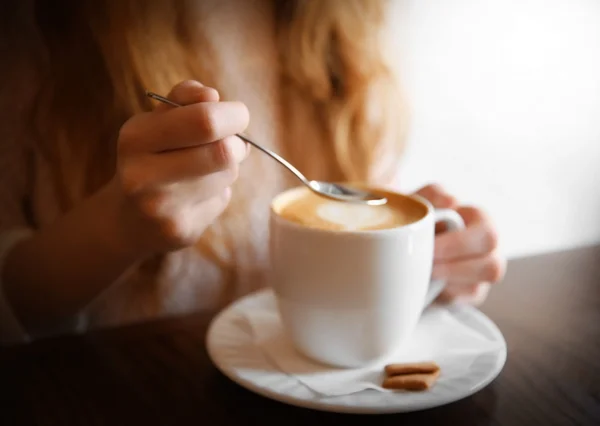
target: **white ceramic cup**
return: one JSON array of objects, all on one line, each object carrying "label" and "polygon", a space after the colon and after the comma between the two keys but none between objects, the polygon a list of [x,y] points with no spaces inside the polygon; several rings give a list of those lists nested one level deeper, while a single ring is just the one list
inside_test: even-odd
[{"label": "white ceramic cup", "polygon": [[337,367],[357,367],[384,360],[397,353],[415,328],[422,312],[442,291],[445,282],[431,280],[434,250],[435,223],[446,222],[449,231],[465,227],[462,218],[454,210],[434,209],[428,201],[418,196],[405,196],[423,205],[424,216],[419,220],[401,227],[370,231],[335,231],[310,228],[291,222],[277,214],[278,209],[303,193],[307,188],[300,187],[286,191],[276,196],[271,205],[270,222],[270,254],[271,266],[270,283],[275,293],[284,328],[298,351],[316,361]]}]

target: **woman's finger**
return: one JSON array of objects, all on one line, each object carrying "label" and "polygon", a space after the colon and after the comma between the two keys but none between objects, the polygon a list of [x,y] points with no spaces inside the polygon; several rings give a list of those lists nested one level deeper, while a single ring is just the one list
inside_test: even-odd
[{"label": "woman's finger", "polygon": [[161,154],[150,154],[135,158],[121,173],[121,179],[125,188],[132,193],[145,191],[161,185],[167,185],[200,177],[231,169],[237,171],[238,166],[247,156],[248,151],[245,143],[237,137],[233,136],[216,142],[198,147],[179,150]]},{"label": "woman's finger", "polygon": [[211,224],[221,215],[228,205],[231,199],[232,191],[230,187],[225,187],[219,194],[209,199],[202,203],[197,204],[195,210],[195,218],[194,223],[199,224],[204,229],[198,229],[197,239],[201,236],[203,230]]},{"label": "woman's finger", "polygon": [[454,285],[450,282],[440,295],[437,300],[443,303],[448,303],[456,301],[471,304],[477,306],[482,304],[487,298],[491,289],[491,284],[487,282],[483,282],[464,286],[466,285]]},{"label": "woman's finger", "polygon": [[198,179],[175,183],[163,187],[163,194],[169,194],[163,198],[163,204],[178,208],[181,206],[192,206],[196,205],[221,194],[226,188],[230,188],[234,183],[238,174],[237,170],[226,170]]},{"label": "woman's finger", "polygon": [[216,195],[208,199],[198,203],[187,203],[183,205],[173,205],[169,203],[161,204],[158,208],[164,217],[171,218],[165,222],[162,228],[168,246],[172,249],[176,249],[194,244],[201,236],[207,227],[219,216],[223,213],[229,203],[231,196],[231,188],[224,188]]},{"label": "woman's finger", "polygon": [[249,113],[245,105],[240,102],[202,102],[168,110],[160,113],[150,113],[138,114],[126,122],[121,129],[119,137],[119,156],[136,155],[147,153],[161,153],[181,149],[195,147],[217,141],[244,131],[249,124]]},{"label": "woman's finger", "polygon": [[503,278],[506,267],[506,261],[501,257],[494,253],[486,256],[450,262],[439,263],[435,263],[433,268],[432,275],[433,279],[443,279],[457,283],[464,283],[469,284],[482,281],[491,282],[498,282]]},{"label": "woman's finger", "polygon": [[[200,102],[218,102],[220,99],[220,95],[216,89],[206,86],[199,82],[194,80],[186,80],[173,87],[173,88],[166,97],[170,100],[180,105],[187,105]],[[166,111],[174,107],[164,103],[158,102],[155,111]]]},{"label": "woman's finger", "polygon": [[186,205],[194,205],[205,201],[222,193],[227,188],[232,187],[236,180],[238,175],[238,169],[230,169],[219,172],[200,178],[177,182],[162,187],[169,195],[169,202],[175,206]]},{"label": "woman's finger", "polygon": [[[439,184],[430,184],[417,191],[416,194],[426,199],[432,204],[434,208],[443,208],[454,209],[458,206],[458,202],[455,197],[446,192]],[[438,234],[446,231],[447,227],[445,223],[440,222],[435,225],[435,233]]]},{"label": "woman's finger", "polygon": [[436,235],[434,251],[434,257],[436,261],[444,261],[488,254],[496,249],[498,245],[498,236],[495,229],[485,214],[477,209],[469,207],[464,207],[457,209],[465,223],[466,229],[443,233]]},{"label": "woman's finger", "polygon": [[445,191],[440,185],[436,184],[430,184],[418,190],[416,194],[426,199],[436,208],[456,208],[458,204],[457,200],[452,196]]}]

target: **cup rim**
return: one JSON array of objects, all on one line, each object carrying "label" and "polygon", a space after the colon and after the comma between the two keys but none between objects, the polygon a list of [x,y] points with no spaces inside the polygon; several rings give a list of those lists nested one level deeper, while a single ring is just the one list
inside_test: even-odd
[{"label": "cup rim", "polygon": [[391,228],[364,230],[336,230],[319,228],[306,226],[290,220],[278,214],[275,208],[276,203],[283,197],[292,193],[310,190],[304,186],[300,185],[283,190],[279,193],[271,200],[269,209],[271,217],[289,227],[307,232],[319,234],[350,236],[379,236],[413,231],[415,228],[419,228],[433,217],[435,208],[428,200],[421,196],[416,194],[406,194],[392,189],[371,185],[368,186],[374,189],[393,193],[399,196],[411,199],[425,206],[428,211],[424,216],[417,220],[408,224]]}]

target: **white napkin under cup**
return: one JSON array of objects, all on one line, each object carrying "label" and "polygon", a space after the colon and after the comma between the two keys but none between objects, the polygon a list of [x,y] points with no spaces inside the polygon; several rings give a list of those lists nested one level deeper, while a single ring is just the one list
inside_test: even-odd
[{"label": "white napkin under cup", "polygon": [[[297,380],[312,391],[325,397],[347,395],[369,389],[382,392],[391,392],[380,387],[384,377],[383,364],[375,364],[367,367],[354,369],[341,369],[327,366],[311,360],[298,352],[286,335],[276,309],[255,309],[244,314],[252,331],[254,342],[273,366]],[[434,361],[441,367],[441,373],[437,383],[442,383],[468,373],[470,367],[480,355],[502,350],[501,345],[462,323],[449,311],[450,307],[433,305],[426,309],[410,339],[393,360],[400,363],[409,362]]]}]

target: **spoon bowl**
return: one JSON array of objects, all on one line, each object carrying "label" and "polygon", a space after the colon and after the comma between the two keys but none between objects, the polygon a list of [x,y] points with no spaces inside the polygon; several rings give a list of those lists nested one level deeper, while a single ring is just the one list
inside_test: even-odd
[{"label": "spoon bowl", "polygon": [[320,181],[310,180],[308,186],[315,193],[334,200],[355,203],[361,203],[369,205],[385,205],[388,199],[378,196],[369,192],[352,188],[338,184]]}]

